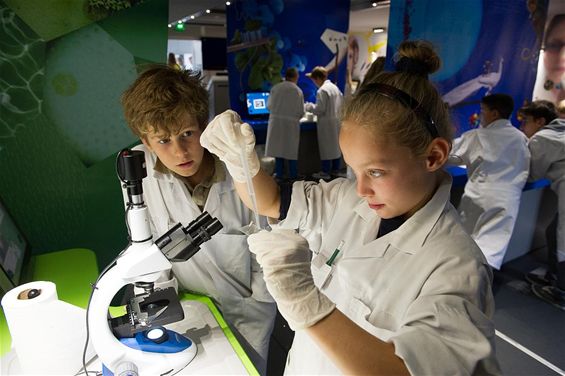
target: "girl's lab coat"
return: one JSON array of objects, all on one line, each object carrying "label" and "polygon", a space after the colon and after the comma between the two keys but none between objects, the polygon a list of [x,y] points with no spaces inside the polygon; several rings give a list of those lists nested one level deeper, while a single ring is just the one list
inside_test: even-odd
[{"label": "girl's lab coat", "polygon": [[298,156],[300,137],[300,119],[304,113],[304,103],[303,94],[300,88],[292,82],[284,81],[273,87],[269,96],[267,106],[270,112],[266,140],[265,155],[278,158],[282,158],[292,160],[297,160]]},{"label": "girl's lab coat", "polygon": [[[344,179],[337,179],[327,183],[296,182],[293,186],[291,206],[282,227],[297,228],[309,241],[311,248],[319,253],[313,255],[312,268],[315,284],[320,288],[323,279],[319,259],[325,261],[343,239],[345,243],[334,263],[332,277],[322,290],[336,304],[338,309],[358,325],[379,339],[394,344],[396,355],[403,359],[411,374],[429,375],[452,374],[500,374],[494,351],[494,327],[491,320],[494,310],[494,302],[491,289],[492,274],[480,250],[459,223],[457,212],[449,202],[451,179],[447,176],[430,201],[396,230],[375,240],[381,220],[364,200],[357,196],[354,182]],[[331,374],[340,373],[332,361],[304,331],[297,331],[289,354],[285,374]]]},{"label": "girl's lab coat", "polygon": [[305,109],[317,115],[317,133],[320,156],[320,160],[329,160],[336,159],[341,157],[341,153],[339,148],[338,137],[340,125],[340,111],[342,104],[343,96],[338,87],[329,80],[326,80],[318,90],[315,104],[311,104],[305,107]]},{"label": "girl's lab coat", "polygon": [[[242,227],[250,223],[253,217],[252,213],[239,199],[230,176],[227,172],[225,181],[212,184],[204,209],[212,216],[219,219],[223,226],[222,230],[202,245],[200,250],[188,261],[180,263],[173,263],[173,272],[181,288],[210,296],[218,303],[226,321],[235,327],[265,360],[268,352],[268,346],[276,312],[276,306],[265,285],[260,268],[253,255],[248,251],[247,236],[241,231]],[[160,236],[180,221],[185,227],[202,212],[194,202],[185,184],[170,173],[164,174],[154,170],[157,157],[142,144],[133,148],[145,152],[147,176],[143,181],[143,193],[150,215],[150,224],[155,237]]]},{"label": "girl's lab coat", "polygon": [[468,178],[459,207],[463,225],[480,247],[492,267],[499,269],[502,264],[517,217],[522,191],[528,177],[530,154],[527,144],[527,137],[506,119],[502,119],[493,122],[486,127],[482,127],[467,132],[454,141],[452,153],[462,159],[467,168],[467,174]]},{"label": "girl's lab coat", "polygon": [[551,180],[551,189],[557,194],[558,200],[557,249],[558,261],[561,262],[565,261],[565,119],[556,119],[533,135],[529,142],[529,148],[531,152],[530,177],[534,180],[545,178]]}]

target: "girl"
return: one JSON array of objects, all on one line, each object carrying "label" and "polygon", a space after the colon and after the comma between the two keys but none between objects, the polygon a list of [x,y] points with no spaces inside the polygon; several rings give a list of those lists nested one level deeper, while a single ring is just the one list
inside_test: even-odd
[{"label": "girl", "polygon": [[[494,351],[494,329],[491,319],[494,309],[491,287],[492,274],[480,250],[462,227],[456,211],[449,202],[451,179],[442,169],[449,155],[452,135],[448,116],[440,96],[426,76],[439,68],[440,60],[428,43],[407,41],[400,45],[395,72],[383,72],[356,93],[344,109],[339,141],[345,160],[355,173],[357,182],[339,178],[329,182],[295,182],[290,193],[278,189],[274,181],[256,167],[251,169],[260,214],[285,220],[271,232],[260,232],[247,239],[262,266],[267,286],[280,311],[296,334],[287,360],[286,373],[295,374],[479,374],[500,374]],[[241,174],[238,143],[233,130],[239,119],[231,111],[216,118],[202,135],[202,145],[225,160],[231,173]],[[257,166],[252,148],[254,141],[251,128],[243,123],[241,130],[246,142],[250,164]],[[249,203],[245,184],[236,186],[244,202]]]}]

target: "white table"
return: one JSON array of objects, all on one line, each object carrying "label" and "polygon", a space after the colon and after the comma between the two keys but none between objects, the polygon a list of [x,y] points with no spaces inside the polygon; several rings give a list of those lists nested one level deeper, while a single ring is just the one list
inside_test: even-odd
[{"label": "white table", "polygon": [[[185,316],[184,320],[167,325],[166,327],[190,338],[197,347],[197,354],[190,364],[177,375],[213,375],[238,375],[257,374],[253,368],[249,372],[243,362],[247,360],[240,357],[224,333],[222,328],[206,304],[195,300],[181,300]],[[23,374],[15,351],[13,349],[0,359],[0,375],[18,375]],[[95,358],[87,365],[88,371],[101,371],[102,367],[99,359]]]}]

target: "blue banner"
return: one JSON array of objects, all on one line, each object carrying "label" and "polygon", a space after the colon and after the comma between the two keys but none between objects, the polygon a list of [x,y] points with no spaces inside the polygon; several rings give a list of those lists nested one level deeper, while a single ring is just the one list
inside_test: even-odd
[{"label": "blue banner", "polygon": [[392,2],[390,15],[387,54],[387,67],[392,67],[395,50],[403,40],[424,39],[434,43],[442,60],[442,68],[430,77],[439,89],[444,101],[449,105],[457,130],[457,135],[477,125],[481,98],[487,94],[502,93],[511,95],[516,103],[512,121],[517,126],[516,110],[522,106],[525,100],[530,102],[535,81],[540,47],[547,10],[547,0],[527,1],[487,0],[397,0]]},{"label": "blue banner", "polygon": [[296,66],[300,75],[298,85],[302,90],[306,101],[315,102],[316,86],[304,75],[317,65],[326,67],[329,71],[329,78],[343,91],[345,83],[347,45],[347,34],[349,26],[350,0],[240,0],[227,7],[227,34],[228,70],[230,86],[230,106],[243,117],[247,116],[246,94],[250,92],[268,92],[274,84],[279,83],[287,68]]}]

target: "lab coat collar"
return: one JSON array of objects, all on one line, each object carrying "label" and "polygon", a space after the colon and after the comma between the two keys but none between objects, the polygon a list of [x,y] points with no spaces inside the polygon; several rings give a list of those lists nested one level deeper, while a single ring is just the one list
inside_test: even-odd
[{"label": "lab coat collar", "polygon": [[449,201],[452,181],[452,177],[446,175],[443,179],[438,188],[428,203],[408,219],[405,223],[392,233],[391,241],[391,245],[398,249],[410,254],[416,253],[425,243],[428,236],[439,219]]},{"label": "lab coat collar", "polygon": [[559,118],[555,119],[548,124],[543,127],[542,129],[548,129],[560,132],[565,132],[565,119],[562,119]]},{"label": "lab coat collar", "polygon": [[509,126],[513,127],[509,119],[499,119],[494,121],[489,124],[485,128],[491,129],[504,127]]},{"label": "lab coat collar", "polygon": [[[452,178],[446,174],[443,179],[438,188],[428,203],[413,215],[396,230],[378,239],[364,239],[364,245],[351,252],[347,255],[348,258],[365,257],[381,257],[385,253],[389,246],[391,246],[403,252],[411,254],[415,254],[425,243],[429,234],[439,219],[449,201]],[[364,200],[355,207],[354,211],[367,222],[366,231],[375,230],[380,224],[380,219],[373,210],[369,208]],[[375,242],[380,242],[381,246],[375,247]]]}]

